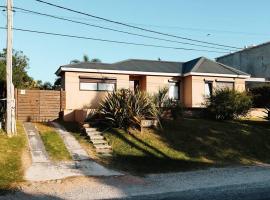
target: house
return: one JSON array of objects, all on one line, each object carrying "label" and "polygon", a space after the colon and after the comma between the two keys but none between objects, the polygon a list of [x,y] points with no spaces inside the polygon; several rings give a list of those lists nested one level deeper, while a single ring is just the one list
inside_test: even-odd
[{"label": "house", "polygon": [[260,44],[256,46],[252,46],[245,48],[242,50],[232,53],[216,58],[216,61],[230,66],[247,73],[251,75],[252,78],[247,81],[252,82],[261,82],[270,81],[270,42],[265,42],[267,43]]},{"label": "house", "polygon": [[99,63],[84,63],[72,64],[60,66],[55,75],[61,76],[62,80],[62,88],[66,93],[66,109],[64,113],[64,120],[74,120],[74,110],[86,109],[93,109],[97,108],[100,102],[108,92],[122,88],[134,90],[134,88],[138,88],[143,91],[153,94],[163,87],[169,87],[169,97],[180,101],[186,108],[198,108],[202,107],[206,96],[211,94],[214,88],[222,88],[227,87],[241,91],[245,91],[245,81],[250,75],[236,69],[200,56],[199,58],[186,62],[178,62],[158,61],[131,59],[111,64]]}]

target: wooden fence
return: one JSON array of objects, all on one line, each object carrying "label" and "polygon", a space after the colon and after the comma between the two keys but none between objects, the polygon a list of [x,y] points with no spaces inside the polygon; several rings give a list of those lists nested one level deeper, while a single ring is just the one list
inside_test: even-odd
[{"label": "wooden fence", "polygon": [[40,122],[54,120],[59,118],[59,113],[65,109],[65,92],[63,91],[45,90],[38,90],[18,89],[15,91],[16,105],[16,116],[17,120],[24,121],[29,121]]}]

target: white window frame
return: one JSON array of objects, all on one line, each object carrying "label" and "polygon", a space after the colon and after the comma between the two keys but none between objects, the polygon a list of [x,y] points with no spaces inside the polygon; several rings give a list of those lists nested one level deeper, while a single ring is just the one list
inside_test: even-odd
[{"label": "white window frame", "polygon": [[[84,78],[80,78],[79,83],[79,89],[82,91],[106,91],[110,92],[116,89],[116,79],[106,79],[94,78],[86,77],[88,78],[82,77]],[[96,87],[91,88],[87,88],[87,85],[96,85]],[[107,85],[107,90],[106,88],[102,88],[101,85]]]},{"label": "white window frame", "polygon": [[[169,83],[168,82],[169,88],[168,94],[170,99],[175,100],[180,100],[180,93],[181,95],[180,86],[181,85],[180,81],[168,81]],[[176,93],[173,93],[173,94],[171,97],[170,88],[172,86],[177,87],[177,98],[174,94]]]}]

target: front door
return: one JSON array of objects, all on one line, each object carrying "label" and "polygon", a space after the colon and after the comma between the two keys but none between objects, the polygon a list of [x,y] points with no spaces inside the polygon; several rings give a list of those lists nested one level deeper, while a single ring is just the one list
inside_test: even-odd
[{"label": "front door", "polygon": [[131,81],[130,82],[130,89],[131,91],[135,91],[136,89],[140,89],[140,81],[138,80],[133,80]]}]

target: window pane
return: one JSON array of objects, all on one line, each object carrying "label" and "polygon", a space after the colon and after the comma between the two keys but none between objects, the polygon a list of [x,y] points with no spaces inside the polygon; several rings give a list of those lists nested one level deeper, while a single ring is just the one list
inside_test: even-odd
[{"label": "window pane", "polygon": [[234,83],[230,82],[217,82],[217,88],[219,89],[223,89],[227,88],[232,90],[233,88],[234,90]]},{"label": "window pane", "polygon": [[211,96],[212,94],[212,83],[210,82],[205,82],[205,95],[207,96]]},{"label": "window pane", "polygon": [[97,90],[97,83],[87,83],[81,82],[80,85],[80,89],[83,90]]},{"label": "window pane", "polygon": [[179,88],[178,83],[176,83],[170,82],[169,85],[169,98],[174,99],[179,99]]},{"label": "window pane", "polygon": [[115,84],[111,83],[98,83],[98,90],[105,91],[113,91],[115,87]]}]

